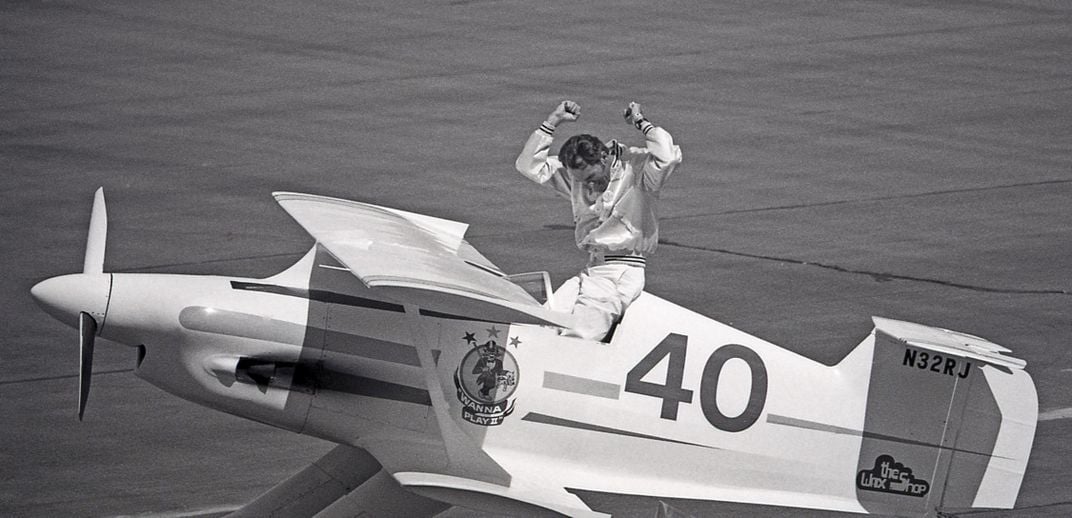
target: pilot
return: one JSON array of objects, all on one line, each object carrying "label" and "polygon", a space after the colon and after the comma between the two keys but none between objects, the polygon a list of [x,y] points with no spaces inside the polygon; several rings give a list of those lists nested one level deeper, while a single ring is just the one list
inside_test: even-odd
[{"label": "pilot", "polygon": [[571,201],[577,246],[589,255],[588,264],[579,274],[565,282],[554,294],[552,304],[554,309],[569,310],[577,317],[575,328],[562,331],[564,335],[601,341],[631,303],[637,299],[644,288],[646,259],[655,250],[658,240],[657,202],[662,185],[682,159],[681,151],[668,132],[648,121],[643,115],[639,104],[632,101],[624,111],[625,120],[645,136],[646,147],[626,146],[614,140],[605,143],[596,137],[586,134],[572,136],[563,143],[556,157],[548,155],[557,125],[578,120],[581,107],[569,99],[560,103],[528,139],[514,165],[518,171],[535,182],[548,187]]}]

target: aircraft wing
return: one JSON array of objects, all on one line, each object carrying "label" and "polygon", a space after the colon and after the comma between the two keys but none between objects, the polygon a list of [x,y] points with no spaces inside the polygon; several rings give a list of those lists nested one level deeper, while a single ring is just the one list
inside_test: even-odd
[{"label": "aircraft wing", "polygon": [[464,240],[466,224],[353,201],[298,193],[278,192],[273,195],[283,208],[312,236],[366,285],[401,303],[417,306],[426,315],[506,322],[546,324],[569,327],[572,321],[571,315],[546,309],[521,287],[511,281]]},{"label": "aircraft wing", "polygon": [[430,518],[447,509],[451,505],[422,497],[403,488],[389,474],[382,470],[380,464],[365,450],[345,445],[338,445],[317,461],[231,514],[227,518],[264,518],[298,516],[338,517],[359,516],[404,516],[416,518]]}]

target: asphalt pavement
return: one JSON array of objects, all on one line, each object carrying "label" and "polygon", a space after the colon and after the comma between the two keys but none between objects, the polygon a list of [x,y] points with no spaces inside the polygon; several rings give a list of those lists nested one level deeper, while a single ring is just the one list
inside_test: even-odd
[{"label": "asphalt pavement", "polygon": [[[199,407],[166,394],[131,375],[136,352],[118,344],[98,343],[93,390],[84,422],[76,421],[77,333],[48,317],[30,300],[29,287],[50,276],[80,271],[93,191],[105,187],[110,220],[106,271],[197,273],[260,277],[279,272],[306,252],[313,242],[271,199],[271,191],[299,191],[359,200],[471,223],[469,240],[507,272],[547,269],[558,283],[574,273],[585,259],[573,246],[568,204],[513,172],[513,161],[526,137],[562,98],[581,103],[581,121],[560,131],[643,142],[619,113],[634,100],[683,147],[684,161],[662,193],[662,246],[649,264],[648,291],[820,361],[833,363],[868,334],[873,314],[964,331],[1004,345],[1025,361],[1038,389],[1041,421],[1016,511],[965,516],[1064,516],[1072,513],[1072,136],[1072,5],[1054,1],[796,1],[538,2],[493,0],[329,2],[55,1],[0,2],[0,245],[2,330],[0,347],[0,516],[179,516],[221,513],[239,506],[326,452],[332,445]],[[727,516],[783,512],[728,504]]]}]

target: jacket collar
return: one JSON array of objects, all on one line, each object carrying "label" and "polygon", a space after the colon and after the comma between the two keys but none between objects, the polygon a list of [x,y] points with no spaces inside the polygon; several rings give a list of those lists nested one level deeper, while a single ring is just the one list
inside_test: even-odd
[{"label": "jacket collar", "polygon": [[616,140],[611,140],[608,144],[608,155],[613,158],[611,165],[614,169],[620,167],[621,157],[625,150],[625,146]]}]

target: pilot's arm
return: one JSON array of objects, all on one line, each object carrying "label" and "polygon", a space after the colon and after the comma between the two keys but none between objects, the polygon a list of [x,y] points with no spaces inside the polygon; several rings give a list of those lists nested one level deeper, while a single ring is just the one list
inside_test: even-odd
[{"label": "pilot's arm", "polygon": [[648,158],[644,166],[643,174],[645,187],[650,190],[657,191],[661,189],[662,185],[682,159],[680,147],[674,145],[672,137],[666,130],[653,124],[644,117],[639,104],[633,101],[625,111],[624,115],[626,120],[645,135]]},{"label": "pilot's arm", "polygon": [[537,183],[548,186],[562,196],[568,197],[571,189],[568,175],[564,167],[557,157],[548,156],[556,126],[561,123],[575,121],[579,115],[579,106],[571,101],[563,101],[529,137],[515,162],[515,167],[517,171]]}]

